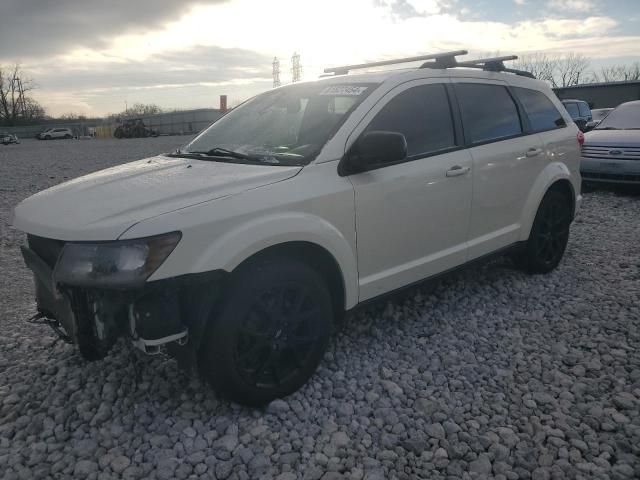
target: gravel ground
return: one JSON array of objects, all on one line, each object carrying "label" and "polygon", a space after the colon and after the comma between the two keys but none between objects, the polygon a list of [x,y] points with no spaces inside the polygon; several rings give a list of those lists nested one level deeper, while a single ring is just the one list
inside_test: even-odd
[{"label": "gravel ground", "polygon": [[640,196],[599,192],[587,194],[564,260],[558,270],[546,276],[525,276],[503,259],[462,272],[358,313],[339,331],[319,371],[301,391],[262,410],[244,408],[220,399],[198,379],[181,372],[173,360],[135,356],[123,341],[105,360],[86,364],[71,347],[57,342],[46,327],[31,326],[23,321],[35,310],[30,273],[23,267],[18,248],[23,235],[7,228],[10,207],[29,194],[79,174],[176,147],[186,138],[172,137],[145,140],[29,142],[0,149],[0,272],[0,474],[0,478],[121,478],[314,479],[457,478],[536,479],[640,479]]}]

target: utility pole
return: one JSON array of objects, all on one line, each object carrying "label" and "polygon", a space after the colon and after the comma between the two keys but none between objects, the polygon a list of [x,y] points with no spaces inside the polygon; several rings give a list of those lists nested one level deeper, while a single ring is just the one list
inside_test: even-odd
[{"label": "utility pole", "polygon": [[273,70],[272,68],[273,82],[273,88],[279,87],[281,85],[280,76],[280,63],[278,58],[276,57],[275,56],[272,64]]},{"label": "utility pole", "polygon": [[297,82],[301,80],[302,72],[302,67],[300,61],[300,55],[297,53],[295,51],[291,59],[292,65],[292,81],[293,83]]}]

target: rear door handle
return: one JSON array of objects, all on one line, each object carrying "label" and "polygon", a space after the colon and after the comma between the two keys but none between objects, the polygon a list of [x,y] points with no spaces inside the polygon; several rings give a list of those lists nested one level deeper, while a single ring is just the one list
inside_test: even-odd
[{"label": "rear door handle", "polygon": [[463,175],[470,171],[470,167],[466,166],[467,167],[463,167],[459,165],[456,165],[447,171],[446,170],[446,175],[447,177],[451,177]]},{"label": "rear door handle", "polygon": [[528,149],[525,155],[528,157],[534,157],[542,153],[542,149],[541,148],[537,148],[533,147],[529,149]]}]

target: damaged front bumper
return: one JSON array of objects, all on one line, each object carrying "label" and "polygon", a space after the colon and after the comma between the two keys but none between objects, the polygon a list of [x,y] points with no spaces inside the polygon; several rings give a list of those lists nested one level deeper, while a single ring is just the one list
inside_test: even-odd
[{"label": "damaged front bumper", "polygon": [[65,243],[28,235],[28,246],[21,246],[24,262],[34,275],[38,315],[59,324],[70,342],[77,344],[82,355],[91,360],[103,357],[119,337],[129,337],[135,346],[148,354],[158,354],[163,347],[182,360],[195,361],[202,335],[220,291],[219,285],[225,273],[220,271],[186,275],[127,287],[105,288],[71,286],[57,281],[54,274],[56,262]]}]

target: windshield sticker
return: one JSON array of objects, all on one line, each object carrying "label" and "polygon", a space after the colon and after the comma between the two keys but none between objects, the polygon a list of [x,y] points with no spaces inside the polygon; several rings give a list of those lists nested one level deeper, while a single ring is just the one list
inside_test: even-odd
[{"label": "windshield sticker", "polygon": [[319,95],[342,96],[359,96],[369,88],[365,86],[341,85],[336,85],[327,87],[319,93]]}]

